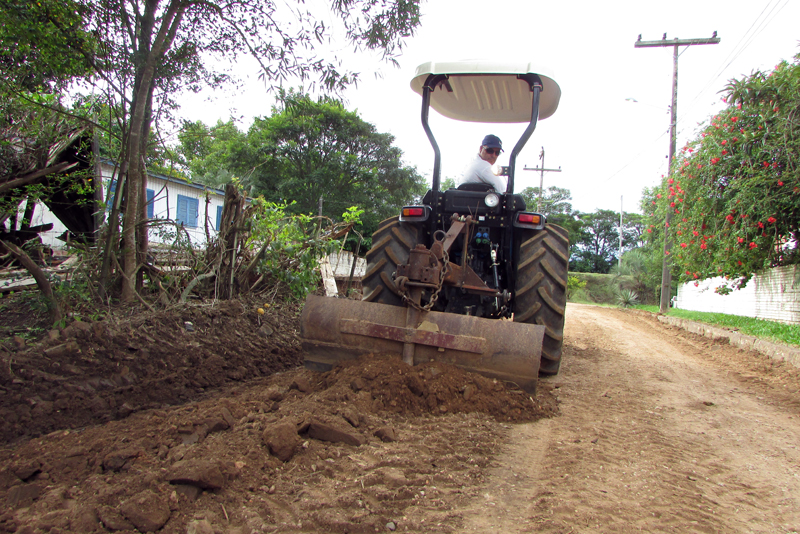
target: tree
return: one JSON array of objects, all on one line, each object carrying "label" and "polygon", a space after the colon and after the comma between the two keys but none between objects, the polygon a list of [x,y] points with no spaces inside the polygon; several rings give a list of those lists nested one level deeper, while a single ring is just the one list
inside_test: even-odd
[{"label": "tree", "polygon": [[578,215],[581,225],[579,236],[575,244],[575,250],[571,259],[572,270],[581,272],[608,273],[614,261],[618,248],[618,226],[619,216],[615,211],[598,209],[593,213],[582,213]]},{"label": "tree", "polygon": [[[538,211],[549,218],[554,215],[572,214],[571,195],[570,190],[554,186],[550,186],[542,191],[541,206]],[[539,201],[540,187],[527,187],[520,194],[526,202],[528,209],[532,210],[536,210]]]},{"label": "tree", "polygon": [[[267,85],[277,84],[292,76],[306,82],[313,76],[324,90],[338,90],[357,80],[357,74],[341,69],[338,64],[317,57],[314,46],[332,38],[327,20],[302,9],[294,9],[272,0],[235,0],[224,2],[209,0],[83,0],[73,5],[80,6],[83,25],[94,39],[92,48],[84,41],[75,43],[75,50],[93,69],[95,87],[106,91],[102,98],[111,110],[119,110],[118,122],[122,133],[119,189],[124,196],[122,243],[122,297],[124,301],[133,301],[139,266],[146,261],[147,235],[144,195],[145,157],[153,125],[168,119],[177,94],[185,90],[197,90],[204,84],[218,85],[231,79],[229,73],[210,70],[207,59],[216,58],[219,64],[233,65],[240,54],[249,54],[257,60],[261,70],[260,75]],[[347,39],[357,48],[382,50],[384,58],[392,61],[419,22],[419,0],[334,0],[331,8]],[[64,40],[74,32],[71,28],[60,25],[57,17],[46,14],[53,30],[53,41]],[[104,273],[108,268],[111,249],[117,241],[112,230],[107,241]],[[47,5],[56,5],[55,0],[41,0]]]},{"label": "tree", "polygon": [[179,143],[177,150],[180,165],[187,170],[192,180],[214,187],[219,187],[231,182],[234,177],[240,177],[251,168],[258,168],[252,160],[254,154],[248,145],[246,133],[237,128],[232,119],[227,122],[219,121],[215,126],[209,127],[200,121],[185,123],[178,135]]},{"label": "tree", "polygon": [[798,245],[800,238],[800,145],[800,55],[796,55],[793,63],[782,62],[770,73],[756,72],[747,77],[729,82],[724,92],[728,107],[710,120],[702,129],[698,137],[685,145],[673,165],[673,171],[656,190],[649,192],[651,217],[650,234],[657,233],[668,210],[673,213],[669,234],[673,244],[671,258],[680,277],[684,281],[723,275],[737,280],[736,285],[744,285],[754,272],[768,267],[799,263]]},{"label": "tree", "polygon": [[620,251],[619,232],[619,213],[611,210],[603,210],[599,209],[592,213],[575,213],[580,225],[571,250],[571,264],[572,270],[581,272],[608,273],[611,268],[617,261],[620,253],[640,246],[643,229],[642,216],[634,213],[623,213],[623,236],[622,251]]},{"label": "tree", "polygon": [[[581,223],[578,219],[578,212],[572,210],[571,193],[569,189],[550,186],[543,191],[540,212],[546,216],[548,223],[559,225],[568,231],[571,245],[571,250],[575,251],[575,244],[580,236]],[[528,210],[535,210],[539,200],[539,187],[527,187],[520,194],[525,201]]]},{"label": "tree", "polygon": [[376,132],[375,126],[362,120],[357,113],[346,110],[340,101],[326,96],[316,100],[303,93],[279,91],[279,103],[270,117],[256,119],[246,135],[242,135],[232,123],[221,123],[207,130],[209,135],[203,140],[197,140],[196,134],[203,132],[205,127],[195,123],[180,138],[182,143],[178,150],[186,155],[193,177],[208,183],[208,179],[235,176],[254,194],[262,195],[269,201],[294,203],[287,209],[292,213],[318,214],[319,199],[322,198],[322,215],[337,219],[349,206],[358,206],[366,210],[362,220],[364,233],[371,235],[381,220],[399,213],[400,208],[424,192],[423,180],[414,168],[403,166],[401,149],[393,146],[393,135]]},{"label": "tree", "polygon": [[4,94],[45,92],[53,93],[63,89],[73,78],[84,76],[90,72],[91,66],[84,51],[93,49],[93,36],[84,29],[84,18],[88,13],[86,4],[69,0],[38,0],[34,2],[27,0],[0,0],[0,79],[2,83],[0,90]]}]

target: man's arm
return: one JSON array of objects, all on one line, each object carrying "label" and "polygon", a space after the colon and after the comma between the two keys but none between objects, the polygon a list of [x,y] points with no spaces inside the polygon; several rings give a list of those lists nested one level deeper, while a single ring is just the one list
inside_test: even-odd
[{"label": "man's arm", "polygon": [[483,165],[478,165],[476,169],[475,169],[478,176],[481,180],[492,185],[495,190],[500,193],[505,193],[507,185],[504,179],[494,174],[492,170],[491,166],[488,162],[482,161]]}]

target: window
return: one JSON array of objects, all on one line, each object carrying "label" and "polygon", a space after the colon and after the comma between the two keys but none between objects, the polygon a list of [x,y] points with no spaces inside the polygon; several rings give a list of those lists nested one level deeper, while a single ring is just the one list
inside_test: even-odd
[{"label": "window", "polygon": [[199,202],[197,198],[193,198],[185,196],[179,194],[177,197],[177,214],[176,221],[183,224],[188,227],[197,227],[198,211]]},{"label": "window", "polygon": [[151,189],[146,189],[147,211],[147,219],[154,219],[154,201],[155,191]]},{"label": "window", "polygon": [[223,206],[217,206],[216,223],[216,230],[219,232],[221,228],[221,222],[223,210]]}]

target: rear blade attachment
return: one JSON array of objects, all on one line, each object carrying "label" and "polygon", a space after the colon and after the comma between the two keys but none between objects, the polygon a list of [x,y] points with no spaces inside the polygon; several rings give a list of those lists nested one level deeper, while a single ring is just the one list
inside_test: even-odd
[{"label": "rear blade attachment", "polygon": [[408,308],[368,302],[308,295],[301,319],[301,336],[306,368],[326,372],[341,362],[372,353],[403,355],[409,344],[413,344],[411,359],[414,365],[433,361],[445,363],[491,378],[515,383],[528,393],[535,394],[536,390],[544,330],[544,326],[430,311],[421,313],[409,326],[407,322]]}]

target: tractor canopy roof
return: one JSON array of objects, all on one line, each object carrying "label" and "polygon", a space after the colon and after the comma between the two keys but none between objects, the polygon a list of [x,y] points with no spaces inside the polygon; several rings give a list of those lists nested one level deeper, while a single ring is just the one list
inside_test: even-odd
[{"label": "tractor canopy roof", "polygon": [[423,86],[430,75],[444,75],[433,89],[430,104],[436,111],[448,118],[472,122],[505,123],[530,122],[531,118],[532,93],[529,82],[524,79],[524,75],[537,74],[542,82],[538,119],[544,119],[552,115],[557,109],[561,93],[560,88],[553,78],[550,70],[529,62],[474,60],[463,60],[447,62],[428,62],[419,66],[411,83],[412,89],[420,95],[423,91]]}]

